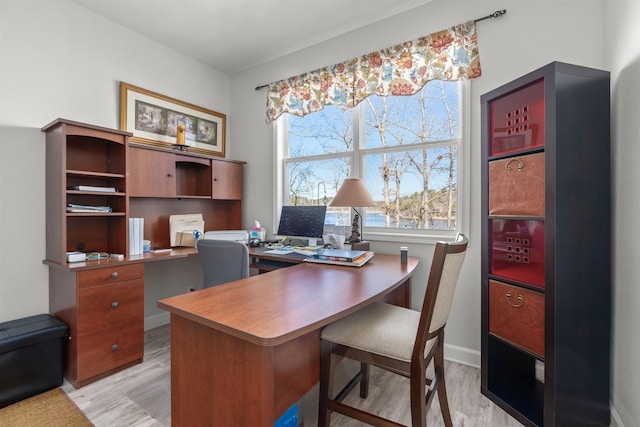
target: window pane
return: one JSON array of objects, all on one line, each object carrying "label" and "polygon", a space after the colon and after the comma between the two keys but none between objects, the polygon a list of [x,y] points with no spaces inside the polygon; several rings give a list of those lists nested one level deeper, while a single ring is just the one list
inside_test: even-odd
[{"label": "window pane", "polygon": [[365,110],[365,148],[391,147],[395,146],[454,139],[459,137],[458,121],[459,99],[459,82],[432,81],[425,85],[422,91],[412,96],[392,96],[388,97],[372,96],[364,100]]},{"label": "window pane", "polygon": [[331,199],[336,193],[343,180],[350,175],[350,162],[348,158],[332,159],[300,162],[292,161],[287,163],[289,183],[288,205],[309,205],[328,204]]},{"label": "window pane", "polygon": [[372,227],[448,230],[454,230],[456,226],[456,215],[457,147],[453,145],[442,147],[365,155],[365,180],[367,188],[376,202],[376,207],[367,209],[365,225]]},{"label": "window pane", "polygon": [[352,132],[352,114],[347,108],[328,105],[321,111],[302,117],[289,115],[288,150],[288,157],[293,158],[323,154],[347,152],[352,150],[353,139]]}]

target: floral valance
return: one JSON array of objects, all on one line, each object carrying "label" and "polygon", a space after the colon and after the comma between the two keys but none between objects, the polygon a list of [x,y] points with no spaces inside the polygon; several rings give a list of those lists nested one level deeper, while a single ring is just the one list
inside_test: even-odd
[{"label": "floral valance", "polygon": [[283,113],[288,113],[301,116],[321,110],[326,104],[355,106],[370,95],[411,95],[417,92],[430,80],[443,80],[450,81],[475,78],[481,75],[479,55],[474,20],[435,33],[353,59],[269,84],[267,98],[267,123],[273,121]]}]

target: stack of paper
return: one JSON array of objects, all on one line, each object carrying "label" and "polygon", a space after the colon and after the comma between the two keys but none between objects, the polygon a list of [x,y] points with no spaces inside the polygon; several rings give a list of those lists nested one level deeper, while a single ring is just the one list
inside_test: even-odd
[{"label": "stack of paper", "polygon": [[144,218],[129,218],[129,254],[134,255],[143,254],[143,246],[144,224]]},{"label": "stack of paper", "polygon": [[67,212],[74,213],[107,213],[112,212],[112,208],[107,206],[99,206],[83,205],[67,203]]}]

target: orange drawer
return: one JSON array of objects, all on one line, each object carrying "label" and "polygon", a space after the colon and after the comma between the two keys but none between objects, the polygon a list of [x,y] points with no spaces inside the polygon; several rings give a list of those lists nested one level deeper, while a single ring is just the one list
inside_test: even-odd
[{"label": "orange drawer", "polygon": [[97,285],[101,285],[135,279],[142,279],[144,276],[144,267],[142,263],[136,263],[138,264],[121,265],[115,264],[112,266],[106,266],[102,268],[81,271],[77,273],[77,283],[79,288]]},{"label": "orange drawer", "polygon": [[545,205],[544,200],[545,173],[544,152],[539,153],[491,161],[489,165],[489,215],[532,216],[544,216]]},{"label": "orange drawer", "polygon": [[489,286],[489,332],[494,335],[506,341],[530,351],[544,359],[544,294],[516,286],[509,285],[490,279]]},{"label": "orange drawer", "polygon": [[139,322],[135,322],[128,325],[77,337],[77,374],[78,378],[86,379],[142,358],[144,353],[144,330],[142,317]]},{"label": "orange drawer", "polygon": [[85,288],[78,291],[78,335],[98,331],[119,325],[124,325],[143,319],[144,307],[144,282],[141,278],[129,281],[106,285]]}]

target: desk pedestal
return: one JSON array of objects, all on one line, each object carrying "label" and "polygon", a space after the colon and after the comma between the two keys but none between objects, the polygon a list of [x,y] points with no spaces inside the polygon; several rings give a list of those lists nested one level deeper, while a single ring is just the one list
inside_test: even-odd
[{"label": "desk pedestal", "polygon": [[277,346],[260,346],[202,325],[175,314],[171,314],[171,389],[172,397],[171,412],[172,426],[198,425],[221,426],[241,425],[250,426],[272,426],[278,417],[314,386],[319,381],[319,355],[320,331],[317,330]]}]

